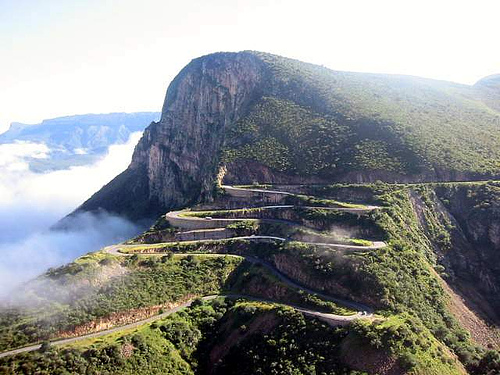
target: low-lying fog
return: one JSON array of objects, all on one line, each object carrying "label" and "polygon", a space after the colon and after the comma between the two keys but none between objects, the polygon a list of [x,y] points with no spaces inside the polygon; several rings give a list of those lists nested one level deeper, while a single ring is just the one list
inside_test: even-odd
[{"label": "low-lying fog", "polygon": [[45,158],[50,156],[50,150],[44,144],[20,143],[0,145],[0,297],[19,284],[39,274],[48,268],[66,263],[80,255],[100,248],[106,245],[126,239],[137,233],[139,229],[127,220],[116,216],[83,214],[79,215],[72,221],[73,225],[66,231],[50,231],[50,226],[69,213],[100,188],[128,166],[135,145],[142,134],[138,132],[131,135],[126,144],[111,146],[106,156],[95,164],[41,174],[32,173],[23,159],[26,156]]}]

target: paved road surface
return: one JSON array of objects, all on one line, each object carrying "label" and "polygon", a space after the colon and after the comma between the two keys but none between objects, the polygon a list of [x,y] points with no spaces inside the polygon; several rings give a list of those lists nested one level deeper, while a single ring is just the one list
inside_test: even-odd
[{"label": "paved road surface", "polygon": [[[269,263],[260,259],[248,256],[241,256],[252,263],[260,264],[286,284],[311,294],[315,294],[326,300],[332,301],[358,311],[355,315],[344,316],[320,312],[292,305],[287,305],[307,315],[316,317],[325,321],[332,325],[343,324],[359,318],[369,318],[373,316],[373,311],[370,307],[354,302],[332,297],[305,287],[283,274]],[[134,328],[165,317],[191,305],[192,301],[188,301],[163,313],[136,322],[81,336],[52,341],[51,345],[64,345],[91,338],[99,337],[123,330]],[[346,249],[365,250],[379,249],[387,245],[379,240],[370,246],[360,246],[326,243],[309,243],[320,246],[327,246]],[[183,211],[175,211],[167,214],[166,217],[176,220],[204,221],[208,222],[217,221],[241,221],[241,219],[208,219],[196,217],[182,216]],[[365,212],[378,208],[374,206],[367,206],[363,208],[346,208],[305,206],[305,208],[313,209],[317,208],[329,210],[355,212]],[[284,238],[273,236],[242,236],[222,240],[241,239],[255,241],[288,241]],[[0,353],[0,358],[21,353],[39,350],[42,344],[37,344]],[[237,188],[225,186],[226,190],[255,192],[261,194],[271,194],[294,195],[290,193],[270,190]],[[120,252],[121,247],[134,249],[134,245],[126,245],[120,244],[106,247],[103,251],[119,256],[129,256],[134,254]],[[200,255],[217,257],[222,256],[228,256],[241,257],[234,254],[215,254],[186,253],[178,255]],[[262,206],[261,209],[286,209],[295,207],[291,205]],[[273,301],[239,295],[232,295],[228,297],[249,299],[277,303]],[[199,240],[197,241],[182,241],[195,243],[217,241],[221,240]],[[209,300],[218,296],[205,296],[203,300]],[[150,253],[154,255],[164,255],[160,253]],[[157,246],[162,244],[154,244]]]},{"label": "paved road surface", "polygon": [[[101,331],[80,336],[64,339],[52,341],[50,345],[64,345],[91,338],[99,337],[123,330],[135,328],[144,324],[152,322],[177,312],[182,309],[191,305],[192,300],[182,304],[163,313],[129,324],[115,327]],[[0,358],[21,353],[33,351],[40,349],[41,344],[29,346],[0,353]],[[207,296],[202,298],[205,300],[210,300],[215,298],[218,296]]]},{"label": "paved road surface", "polygon": [[[154,321],[161,319],[177,312],[191,305],[194,300],[190,300],[162,313],[136,322],[121,326],[114,327],[109,329],[80,336],[64,339],[52,341],[50,345],[55,345],[59,346],[73,343],[91,338],[96,338],[124,330],[135,328]],[[372,316],[371,312],[365,315],[361,313],[348,316],[343,316],[316,311],[265,299],[255,298],[243,295],[221,295],[221,297],[236,298],[242,298],[264,302],[268,302],[291,307],[309,316],[316,317],[332,325],[339,325],[361,318],[368,318]],[[0,358],[17,354],[39,350],[42,344],[37,344],[0,353]],[[204,300],[211,300],[220,296],[217,295],[201,297]],[[223,256],[220,254],[211,254],[215,256]]]},{"label": "paved road surface", "polygon": [[[282,273],[269,263],[261,259],[255,257],[244,255],[217,253],[174,253],[181,256],[198,255],[213,257],[222,257],[227,256],[243,258],[252,263],[264,266],[267,270],[286,284],[294,288],[302,290],[310,294],[314,294],[324,299],[337,303],[359,312],[357,314],[348,316],[351,320],[363,316],[371,317],[373,313],[373,309],[363,304],[343,299],[330,296],[306,287],[298,283]],[[124,253],[120,252],[120,249],[127,248],[133,248],[135,245],[113,245],[105,248],[104,251],[117,256],[130,256],[134,253]],[[143,252],[142,255],[150,255],[161,256],[165,254],[156,252],[146,253]],[[345,318],[345,316],[330,314],[330,316]]]}]

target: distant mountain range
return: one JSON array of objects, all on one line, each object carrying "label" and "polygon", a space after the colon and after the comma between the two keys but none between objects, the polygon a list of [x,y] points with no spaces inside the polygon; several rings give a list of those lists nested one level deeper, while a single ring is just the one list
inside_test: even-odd
[{"label": "distant mountain range", "polygon": [[42,172],[50,170],[64,169],[72,166],[90,164],[104,155],[110,145],[126,143],[131,133],[142,131],[152,122],[159,119],[161,113],[155,112],[130,113],[91,114],[68,116],[45,120],[38,124],[12,123],[8,131],[0,135],[0,144],[6,144],[20,141],[38,143],[43,143],[51,150],[48,158],[44,159],[34,158],[27,158],[31,169],[36,172]]}]

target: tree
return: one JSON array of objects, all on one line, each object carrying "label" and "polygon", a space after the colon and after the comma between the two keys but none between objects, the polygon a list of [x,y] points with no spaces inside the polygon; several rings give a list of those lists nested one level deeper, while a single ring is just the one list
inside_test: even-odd
[{"label": "tree", "polygon": [[40,348],[40,351],[44,353],[45,352],[46,352],[51,348],[51,344],[50,341],[43,341]]}]

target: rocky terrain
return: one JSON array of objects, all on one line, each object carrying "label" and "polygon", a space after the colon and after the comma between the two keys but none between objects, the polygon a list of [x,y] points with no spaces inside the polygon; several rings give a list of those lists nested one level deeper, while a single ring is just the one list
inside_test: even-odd
[{"label": "rocky terrain", "polygon": [[8,373],[79,373],[268,374],[500,374],[499,288],[500,200],[500,141],[498,76],[488,77],[471,86],[411,77],[340,72],[274,55],[250,51],[237,53],[218,53],[195,59],[180,72],[168,88],[160,120],[151,124],[136,147],[130,167],[86,201],[77,211],[108,211],[136,220],[156,220],[150,229],[135,238],[82,257],[65,266],[51,270],[25,286],[0,313],[1,372]]},{"label": "rocky terrain", "polygon": [[[500,152],[497,146],[500,140],[497,85],[494,77],[470,86],[410,77],[339,72],[274,55],[252,52],[211,54],[194,60],[179,73],[168,89],[160,121],[149,126],[137,147],[129,168],[85,203],[80,210],[94,210],[100,207],[136,219],[148,216],[153,217],[169,209],[209,199],[213,196],[216,180],[224,176],[227,183],[323,183],[342,181],[359,183],[380,181],[395,182],[484,180],[499,175]],[[124,199],[131,194],[139,198],[132,201]]]}]

